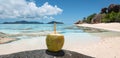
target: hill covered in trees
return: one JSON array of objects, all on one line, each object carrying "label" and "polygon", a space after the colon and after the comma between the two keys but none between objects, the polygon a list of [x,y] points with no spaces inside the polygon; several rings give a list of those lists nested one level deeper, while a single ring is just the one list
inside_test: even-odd
[{"label": "hill covered in trees", "polygon": [[116,22],[120,22],[120,4],[112,4],[107,7],[102,8],[99,14],[94,13],[88,16],[89,17],[84,17],[83,20],[78,20],[80,21],[75,22],[75,24],[86,23],[105,23]]},{"label": "hill covered in trees", "polygon": [[34,21],[28,22],[30,21],[26,21],[22,20],[24,21],[20,21],[10,22],[4,22],[1,24],[45,24],[42,22],[38,22]]},{"label": "hill covered in trees", "polygon": [[[9,22],[4,22],[1,24],[44,24],[43,22],[30,21],[27,21],[23,20],[21,21]],[[52,21],[45,24],[53,24],[55,23],[58,24],[65,24],[62,22]]]}]

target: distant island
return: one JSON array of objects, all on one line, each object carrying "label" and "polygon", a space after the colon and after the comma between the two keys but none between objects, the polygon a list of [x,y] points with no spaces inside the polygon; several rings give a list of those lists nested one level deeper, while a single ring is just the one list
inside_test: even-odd
[{"label": "distant island", "polygon": [[[10,22],[4,22],[1,24],[45,24],[42,22],[30,21],[26,21],[22,20],[24,21],[20,21]],[[54,22],[58,24],[63,24],[63,22],[52,21],[47,23],[48,24],[53,24]]]},{"label": "distant island", "polygon": [[24,21],[16,21],[14,22],[4,22],[1,24],[45,24],[41,22],[31,21],[32,22]]},{"label": "distant island", "polygon": [[81,20],[79,20],[76,22],[74,23],[77,24],[88,23],[92,24],[91,23],[93,24],[98,23],[107,23],[116,22],[120,23],[120,4],[111,4],[107,7],[101,8],[100,13],[97,14],[95,13],[92,14],[87,17],[85,17]]},{"label": "distant island", "polygon": [[46,23],[49,24],[55,24],[53,23],[60,24],[65,24],[62,22],[53,21]]}]

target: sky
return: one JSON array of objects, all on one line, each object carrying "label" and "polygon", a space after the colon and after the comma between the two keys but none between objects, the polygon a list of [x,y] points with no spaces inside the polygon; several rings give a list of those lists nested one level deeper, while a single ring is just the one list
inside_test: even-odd
[{"label": "sky", "polygon": [[15,21],[25,20],[28,21],[37,21],[46,23],[52,21],[57,21],[64,22],[66,24],[72,24],[79,20],[82,20],[84,16],[85,17],[89,16],[91,14],[96,13],[100,13],[101,8],[107,7],[111,4],[120,4],[120,0],[0,0],[0,23],[4,22]]}]

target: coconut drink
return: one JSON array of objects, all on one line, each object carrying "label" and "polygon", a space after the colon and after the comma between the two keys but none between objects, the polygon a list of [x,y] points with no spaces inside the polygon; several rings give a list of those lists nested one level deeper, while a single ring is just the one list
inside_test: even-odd
[{"label": "coconut drink", "polygon": [[56,23],[54,23],[54,33],[48,34],[46,39],[46,43],[48,50],[49,51],[56,52],[61,50],[64,44],[64,35],[60,34],[56,32]]}]

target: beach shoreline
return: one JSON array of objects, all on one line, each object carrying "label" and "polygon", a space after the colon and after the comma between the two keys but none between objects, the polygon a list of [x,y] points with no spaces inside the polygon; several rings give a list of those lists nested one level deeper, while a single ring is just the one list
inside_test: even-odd
[{"label": "beach shoreline", "polygon": [[76,26],[80,27],[84,27],[93,28],[107,30],[108,32],[93,33],[91,33],[91,35],[98,36],[101,38],[100,42],[97,43],[86,47],[81,51],[82,50],[78,50],[82,52],[85,54],[96,57],[97,58],[120,58],[120,50],[119,52],[120,46],[119,47],[120,41],[120,32],[119,34],[120,30],[120,23],[100,23],[96,24],[77,24]]},{"label": "beach shoreline", "polygon": [[120,23],[100,23],[96,24],[76,24],[76,26],[81,27],[87,27],[94,28],[107,30],[112,31],[120,32]]},{"label": "beach shoreline", "polygon": [[0,44],[4,44],[9,43],[13,41],[16,41],[18,39],[10,38],[0,38]]}]

